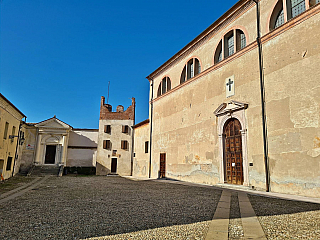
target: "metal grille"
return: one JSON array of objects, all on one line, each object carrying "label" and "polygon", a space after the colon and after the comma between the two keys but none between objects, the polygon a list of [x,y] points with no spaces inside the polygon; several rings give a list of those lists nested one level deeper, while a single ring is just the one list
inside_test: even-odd
[{"label": "metal grille", "polygon": [[233,35],[231,36],[227,39],[228,47],[228,56],[232,56],[230,55],[234,54],[234,37]]},{"label": "metal grille", "polygon": [[282,9],[276,19],[274,28],[276,28],[284,24],[284,13],[283,9]]},{"label": "metal grille", "polygon": [[244,33],[241,33],[240,36],[240,47],[242,50],[245,46],[246,48],[246,38]]},{"label": "metal grille", "polygon": [[292,18],[293,18],[298,15],[305,11],[305,1],[303,0],[291,0],[291,2]]}]

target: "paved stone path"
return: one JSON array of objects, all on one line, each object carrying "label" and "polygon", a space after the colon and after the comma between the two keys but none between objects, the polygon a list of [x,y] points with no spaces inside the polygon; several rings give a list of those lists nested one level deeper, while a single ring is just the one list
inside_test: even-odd
[{"label": "paved stone path", "polygon": [[31,182],[21,186],[12,190],[7,192],[0,195],[0,204],[2,204],[9,201],[26,193],[32,189],[36,187],[46,181],[50,176],[46,176],[43,178],[36,178],[32,181]]}]

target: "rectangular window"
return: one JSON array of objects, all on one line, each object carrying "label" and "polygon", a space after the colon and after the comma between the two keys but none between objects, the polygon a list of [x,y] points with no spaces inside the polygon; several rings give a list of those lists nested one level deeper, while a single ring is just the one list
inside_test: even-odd
[{"label": "rectangular window", "polygon": [[148,153],[149,141],[146,141],[145,144],[145,153]]},{"label": "rectangular window", "polygon": [[124,140],[122,140],[121,143],[121,149],[126,150],[130,149],[129,148],[128,145],[128,141]]},{"label": "rectangular window", "polygon": [[12,161],[12,157],[8,157],[6,169],[6,171],[10,171],[11,169]]},{"label": "rectangular window", "polygon": [[109,140],[104,140],[103,143],[103,149],[111,150],[111,141]]},{"label": "rectangular window", "polygon": [[293,18],[305,11],[305,0],[291,0],[290,2],[291,6],[291,10],[292,10],[291,14],[292,18]]},{"label": "rectangular window", "polygon": [[123,125],[122,128],[122,133],[124,133],[128,134],[129,132],[129,126],[127,125]]},{"label": "rectangular window", "polygon": [[111,134],[111,125],[104,125],[104,132],[110,134]]},{"label": "rectangular window", "polygon": [[234,38],[233,33],[230,37],[229,36],[227,40],[228,52],[228,56],[232,56],[230,55],[234,54]]},{"label": "rectangular window", "polygon": [[245,46],[246,48],[246,38],[244,33],[241,33],[240,36],[240,47],[242,50]]},{"label": "rectangular window", "polygon": [[12,128],[12,136],[11,141],[13,144],[14,140],[15,132],[16,128],[14,125]]},{"label": "rectangular window", "polygon": [[7,121],[5,124],[4,134],[3,139],[7,139],[8,130],[9,126],[9,124]]}]

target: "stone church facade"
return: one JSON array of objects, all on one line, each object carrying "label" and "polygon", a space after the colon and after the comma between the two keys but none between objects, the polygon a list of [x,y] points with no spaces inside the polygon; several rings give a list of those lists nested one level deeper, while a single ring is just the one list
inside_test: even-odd
[{"label": "stone church facade", "polygon": [[[151,132],[150,144],[151,156],[148,160],[139,158],[139,154],[134,158],[133,173],[153,178],[159,176],[199,183],[214,184],[233,184],[264,191],[268,183],[270,191],[320,197],[320,121],[320,6],[319,1],[299,0],[295,1],[265,0],[259,1],[259,10],[254,1],[242,0],[235,5],[202,33],[147,77],[150,83],[150,112],[147,135]],[[260,76],[262,76],[267,136],[265,143],[263,135],[262,109]],[[257,38],[257,12],[259,12],[261,38]],[[262,65],[261,72],[259,66],[259,49],[261,49]],[[147,166],[145,171],[134,170],[140,166]],[[264,145],[269,158],[264,158]],[[144,146],[140,144],[140,156],[143,152]]]}]

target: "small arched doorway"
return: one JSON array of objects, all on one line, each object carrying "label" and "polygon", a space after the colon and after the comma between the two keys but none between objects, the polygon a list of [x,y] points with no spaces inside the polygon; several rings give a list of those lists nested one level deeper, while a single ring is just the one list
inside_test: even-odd
[{"label": "small arched doorway", "polygon": [[223,130],[224,142],[224,179],[225,183],[233,184],[242,185],[244,180],[243,173],[242,143],[241,126],[240,121],[235,118],[231,118],[226,122]]}]

